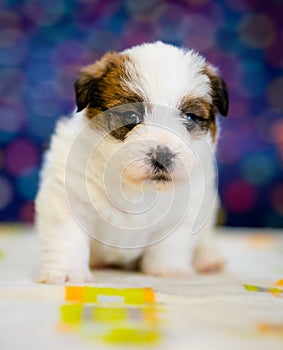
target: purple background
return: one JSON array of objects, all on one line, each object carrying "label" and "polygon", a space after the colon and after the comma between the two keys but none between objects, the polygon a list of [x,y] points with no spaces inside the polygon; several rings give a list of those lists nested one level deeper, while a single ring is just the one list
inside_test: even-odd
[{"label": "purple background", "polygon": [[167,1],[163,0],[123,1],[115,0],[50,1],[42,0],[16,1],[1,1],[0,5],[0,148],[0,221],[33,221],[33,201],[38,185],[38,173],[43,153],[58,117],[71,112],[74,107],[74,97],[73,84],[78,68],[99,58],[107,50],[118,50],[147,41],[161,40],[178,45],[195,48],[220,68],[229,88],[231,105],[229,118],[221,118],[222,130],[218,156],[220,179],[220,191],[223,208],[221,217],[224,224],[235,226],[266,226],[283,227],[283,114],[283,0],[276,0],[189,0]]}]

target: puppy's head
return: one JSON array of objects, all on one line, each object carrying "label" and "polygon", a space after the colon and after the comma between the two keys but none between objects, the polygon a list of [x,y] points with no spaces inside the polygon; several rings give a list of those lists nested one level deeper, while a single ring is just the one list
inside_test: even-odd
[{"label": "puppy's head", "polygon": [[157,42],[134,47],[120,53],[110,52],[103,56],[101,60],[82,69],[79,77],[75,84],[76,96],[78,111],[85,110],[85,115],[91,122],[92,127],[106,136],[103,140],[103,149],[119,150],[115,162],[125,180],[139,184],[144,181],[153,181],[167,185],[173,182],[184,181],[189,177],[198,166],[198,160],[205,162],[209,152],[209,147],[213,148],[217,140],[217,131],[216,114],[226,116],[228,111],[228,97],[225,83],[218,74],[216,68],[207,63],[204,58],[192,50],[187,51],[161,42]]}]

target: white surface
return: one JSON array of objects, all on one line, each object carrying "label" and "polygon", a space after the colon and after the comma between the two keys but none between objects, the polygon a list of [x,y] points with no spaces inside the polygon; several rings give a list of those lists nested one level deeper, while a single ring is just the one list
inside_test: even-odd
[{"label": "white surface", "polygon": [[[140,345],[134,343],[109,345],[96,339],[89,339],[89,332],[99,333],[100,326],[94,323],[84,325],[84,330],[79,332],[67,332],[58,331],[60,320],[60,305],[64,304],[64,286],[39,285],[32,282],[38,261],[38,246],[36,238],[29,227],[20,229],[3,226],[0,230],[0,250],[3,254],[0,264],[0,350],[29,349],[56,349],[60,350],[87,349],[171,349],[195,349],[199,350],[218,349],[278,350],[283,348],[283,293],[279,298],[267,292],[251,292],[242,287],[244,283],[270,288],[275,287],[275,282],[283,278],[283,236],[277,232],[240,230],[237,234],[230,230],[223,231],[219,236],[220,244],[228,263],[224,273],[213,275],[197,275],[184,279],[170,279],[147,276],[140,273],[108,270],[95,271],[95,286],[123,288],[151,287],[155,291],[158,304],[163,310],[157,312],[161,323],[155,326],[160,338],[160,343]],[[257,329],[261,323],[277,327],[267,332],[261,332]]]}]

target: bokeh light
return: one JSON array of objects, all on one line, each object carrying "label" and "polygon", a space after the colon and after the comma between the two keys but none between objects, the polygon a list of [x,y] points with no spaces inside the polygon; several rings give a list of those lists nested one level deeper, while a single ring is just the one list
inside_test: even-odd
[{"label": "bokeh light", "polygon": [[0,178],[0,194],[1,192],[0,201],[0,210],[2,210],[8,206],[11,202],[13,197],[13,188],[11,183],[7,178],[1,177]]},{"label": "bokeh light", "polygon": [[21,139],[17,139],[8,145],[6,149],[4,161],[4,165],[7,171],[12,175],[20,176],[25,173],[30,171],[39,165],[39,154],[38,150],[36,146],[33,142],[27,140]]},{"label": "bokeh light", "polygon": [[271,195],[271,200],[274,210],[279,214],[283,216],[283,183],[281,183],[273,188]]},{"label": "bokeh light", "polygon": [[268,47],[274,42],[275,38],[275,32],[274,23],[270,17],[262,13],[258,14],[248,14],[243,17],[241,21],[239,26],[240,38],[244,44],[248,46],[248,47],[257,48],[263,49]]},{"label": "bokeh light", "polygon": [[234,213],[244,213],[252,209],[256,202],[257,198],[257,193],[255,187],[248,183],[243,180],[235,180],[230,182],[224,190],[223,197],[223,203],[228,209]]},{"label": "bokeh light", "polygon": [[282,113],[283,111],[283,97],[282,99],[283,93],[283,75],[281,76],[276,78],[271,81],[268,86],[267,91],[267,99],[270,105],[276,110],[276,109],[281,111]]},{"label": "bokeh light", "polygon": [[267,155],[261,154],[250,155],[247,159],[244,159],[241,168],[243,178],[247,181],[253,185],[257,186],[262,185],[266,183],[272,179],[275,175],[276,171],[275,163],[273,159]]}]

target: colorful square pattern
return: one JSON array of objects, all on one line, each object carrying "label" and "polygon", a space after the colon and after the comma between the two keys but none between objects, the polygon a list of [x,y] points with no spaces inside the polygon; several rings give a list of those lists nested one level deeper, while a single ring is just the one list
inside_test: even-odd
[{"label": "colorful square pattern", "polygon": [[113,343],[154,343],[161,339],[160,329],[161,322],[159,317],[161,309],[156,302],[154,291],[150,288],[126,288],[122,289],[85,286],[65,286],[65,300],[67,303],[61,306],[61,316],[60,329],[66,331],[72,331],[82,335],[89,339]]}]

